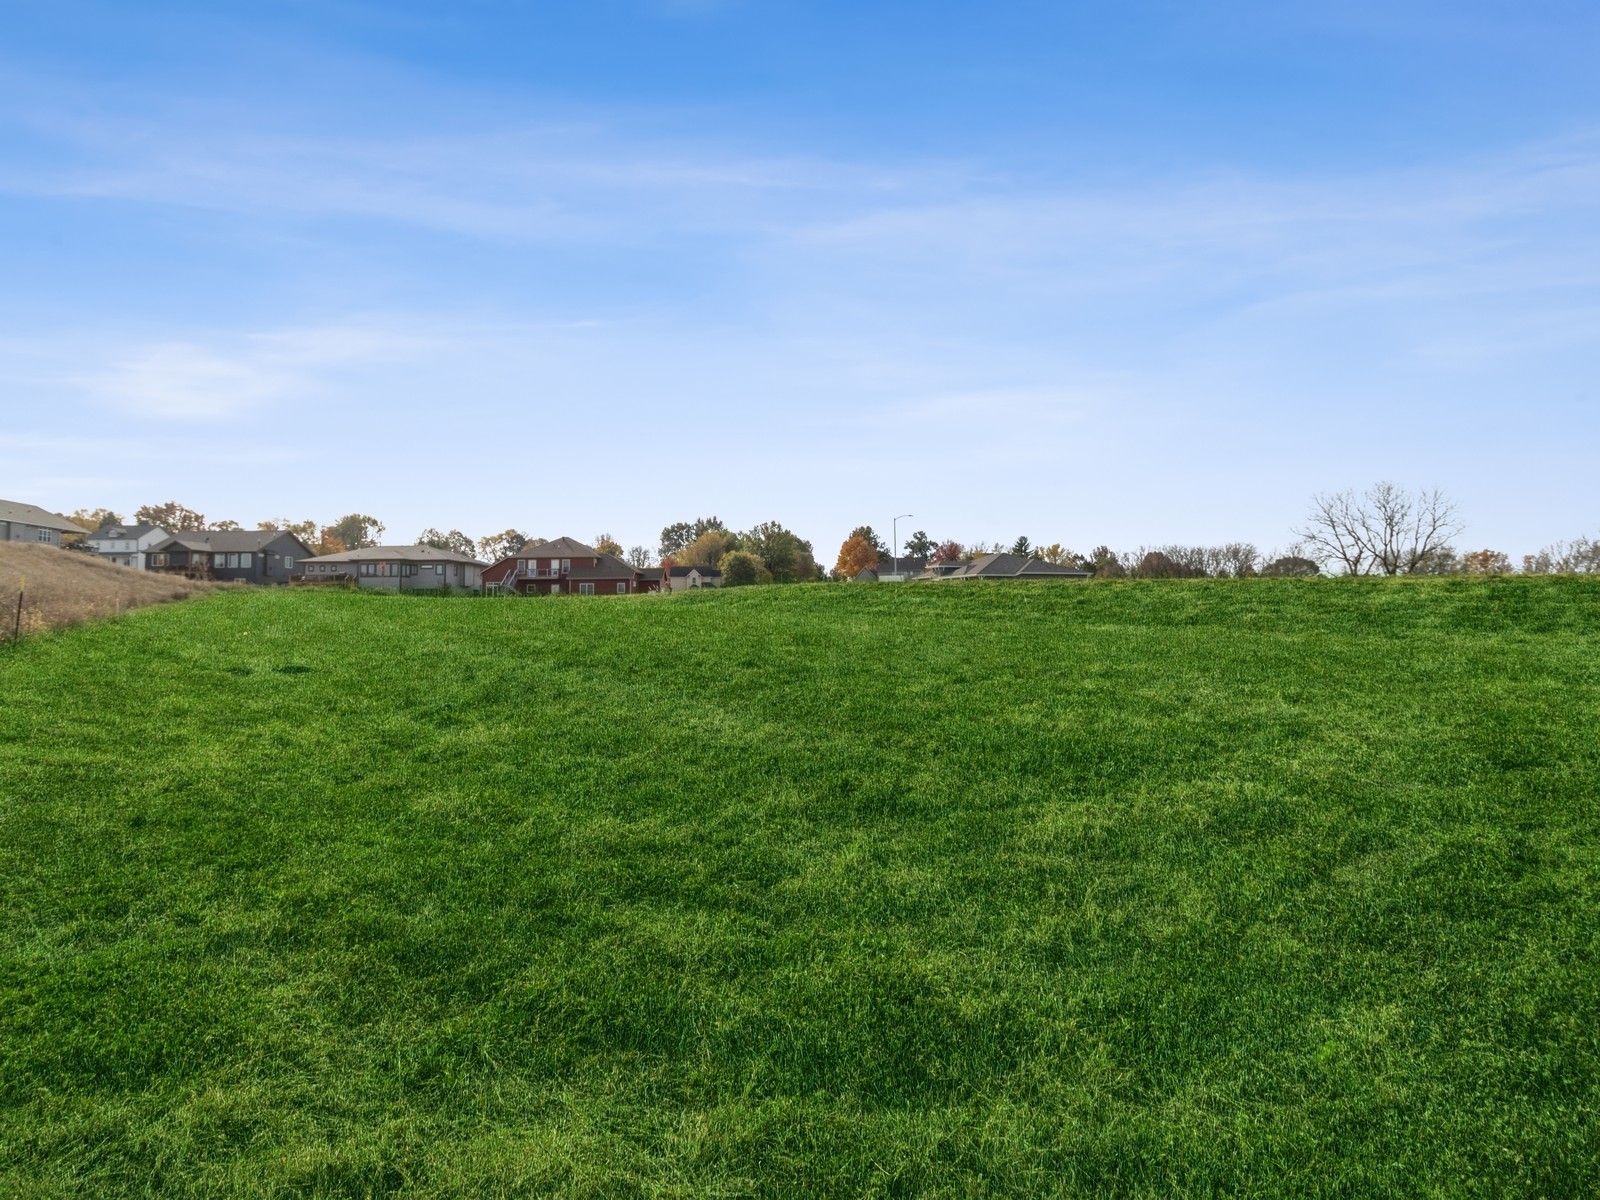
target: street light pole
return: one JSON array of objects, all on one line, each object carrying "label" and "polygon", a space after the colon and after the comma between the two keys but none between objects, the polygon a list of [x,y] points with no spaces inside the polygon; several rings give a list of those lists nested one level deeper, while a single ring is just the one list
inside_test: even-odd
[{"label": "street light pole", "polygon": [[893,552],[894,568],[894,572],[898,577],[898,542],[897,525],[899,519],[909,519],[915,515],[910,513],[897,515],[892,521],[893,531],[893,538],[894,548]]}]

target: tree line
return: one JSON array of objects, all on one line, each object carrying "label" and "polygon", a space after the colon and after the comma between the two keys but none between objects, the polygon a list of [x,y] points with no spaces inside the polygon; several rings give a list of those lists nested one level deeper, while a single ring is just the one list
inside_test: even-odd
[{"label": "tree line", "polygon": [[[1162,544],[1117,551],[1103,544],[1081,554],[1057,542],[1040,546],[1024,535],[1009,543],[939,540],[918,529],[899,548],[899,557],[936,562],[966,562],[990,553],[1003,552],[1073,566],[1097,578],[1228,578],[1312,576],[1320,574],[1390,575],[1600,574],[1600,540],[1579,536],[1522,556],[1519,567],[1507,553],[1486,547],[1462,552],[1453,542],[1466,528],[1457,505],[1438,489],[1410,490],[1382,481],[1360,493],[1352,490],[1315,495],[1290,547],[1264,554],[1247,541],[1210,545]],[[852,578],[897,556],[870,524],[858,525],[842,543],[831,572],[817,562],[812,543],[773,520],[736,532],[714,515],[663,526],[656,548],[637,544],[625,550],[608,532],[595,535],[590,544],[640,569],[660,564],[718,568],[729,586]],[[387,527],[372,515],[351,512],[329,523],[281,518],[258,521],[254,528],[292,532],[320,555],[377,546]],[[459,530],[428,527],[414,541],[495,562],[541,539],[513,527],[475,539]],[[174,500],[138,507],[132,520],[174,532],[245,528],[232,520],[214,520]],[[108,508],[75,511],[69,518],[88,531],[126,519]]]}]

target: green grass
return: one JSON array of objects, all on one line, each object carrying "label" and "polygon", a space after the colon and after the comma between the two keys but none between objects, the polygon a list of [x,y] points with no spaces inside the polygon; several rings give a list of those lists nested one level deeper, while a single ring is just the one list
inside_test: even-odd
[{"label": "green grass", "polygon": [[1600,586],[1579,579],[775,588],[667,598],[485,601],[301,592],[231,592],[21,644],[0,656],[0,1196],[1592,1196],[1600,1192]]}]

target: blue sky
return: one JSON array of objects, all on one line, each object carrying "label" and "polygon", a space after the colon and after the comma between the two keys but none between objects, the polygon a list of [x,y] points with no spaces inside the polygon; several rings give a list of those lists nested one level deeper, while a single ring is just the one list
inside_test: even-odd
[{"label": "blue sky", "polygon": [[877,2],[658,0],[116,4],[54,0],[0,5],[0,495],[63,509],[177,499],[220,519],[376,514],[401,541],[428,525],[653,542],[662,524],[715,512],[737,528],[777,518],[831,554],[851,526],[907,513],[938,537],[1093,545],[1238,540],[1283,547],[1313,492],[1389,479],[1453,494],[1470,525],[1460,544],[1523,552],[1600,527],[1600,71],[1600,7],[1588,2]]}]

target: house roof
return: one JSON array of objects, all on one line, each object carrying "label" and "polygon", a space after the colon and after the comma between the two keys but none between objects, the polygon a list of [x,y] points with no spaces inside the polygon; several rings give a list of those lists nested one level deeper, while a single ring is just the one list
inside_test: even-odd
[{"label": "house roof", "polygon": [[152,524],[129,523],[123,524],[107,523],[89,535],[88,540],[127,539],[138,539],[152,532],[163,532],[160,527]]},{"label": "house roof", "polygon": [[981,555],[959,569],[937,576],[941,578],[1083,578],[1091,574],[1074,566],[1049,563],[1034,557],[1001,552]]},{"label": "house roof", "polygon": [[458,563],[481,566],[486,565],[473,558],[451,551],[424,545],[376,546],[316,557],[316,564],[376,562],[428,563]]},{"label": "house roof", "polygon": [[278,539],[287,537],[303,550],[303,557],[310,557],[314,553],[295,535],[283,530],[192,530],[180,531],[149,548],[153,552],[180,549],[202,552],[259,552]]},{"label": "house roof", "polygon": [[722,573],[718,568],[713,567],[690,565],[674,565],[667,570],[672,577],[686,577],[692,572],[696,572],[702,576],[715,577],[721,577]]},{"label": "house roof", "polygon": [[514,556],[521,558],[550,557],[558,558],[593,557],[602,553],[594,548],[569,537],[564,536],[548,541],[527,544],[520,548]]},{"label": "house roof", "polygon": [[19,501],[0,500],[0,521],[31,525],[63,532],[84,533],[83,527],[58,514],[53,513],[38,506]]}]

